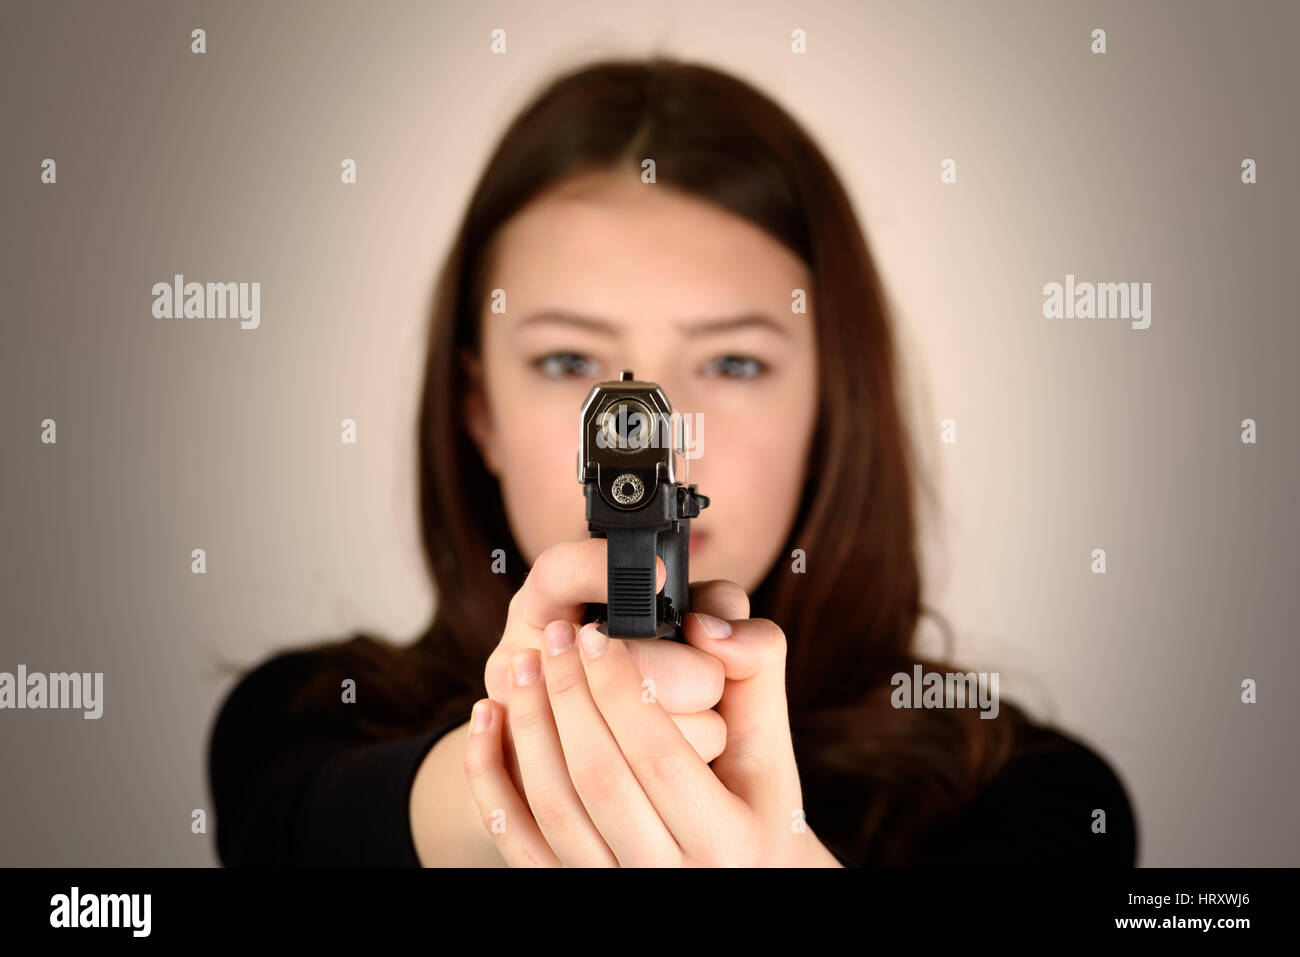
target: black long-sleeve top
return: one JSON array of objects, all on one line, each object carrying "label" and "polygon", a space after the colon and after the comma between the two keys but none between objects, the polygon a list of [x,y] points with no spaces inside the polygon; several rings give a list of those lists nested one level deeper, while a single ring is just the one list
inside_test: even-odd
[{"label": "black long-sleeve top", "polygon": [[[468,713],[430,731],[395,740],[375,741],[347,721],[347,708],[311,713],[288,713],[285,704],[314,671],[314,652],[291,651],[272,656],[242,679],[226,697],[212,729],[208,756],[209,787],[214,799],[218,856],[226,866],[419,866],[409,821],[409,799],[414,776],[427,753],[445,733],[469,720]],[[1103,758],[1077,740],[1040,725],[1021,736],[1015,756],[1001,774],[961,814],[925,835],[909,863],[921,866],[1132,866],[1136,863],[1137,841],[1133,811],[1123,785]],[[1106,809],[1106,833],[1095,834],[1088,825],[1094,808]]]}]

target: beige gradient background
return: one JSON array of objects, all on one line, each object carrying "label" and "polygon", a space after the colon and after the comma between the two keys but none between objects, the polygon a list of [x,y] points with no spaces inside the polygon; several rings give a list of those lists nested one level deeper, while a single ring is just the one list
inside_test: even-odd
[{"label": "beige gradient background", "polygon": [[[105,672],[105,710],[97,722],[70,711],[1,711],[0,865],[212,865],[213,836],[190,834],[191,810],[208,807],[205,760],[210,720],[229,683],[212,669],[219,657],[251,664],[273,651],[369,628],[408,641],[432,615],[415,522],[414,421],[424,327],[435,272],[491,144],[518,107],[555,71],[598,56],[662,51],[728,68],[772,94],[806,125],[846,181],[897,309],[926,456],[945,503],[926,528],[930,599],[952,621],[962,662],[1002,673],[1002,692],[1100,749],[1120,772],[1137,806],[1143,865],[1300,865],[1297,756],[1296,355],[1298,7],[1284,3],[598,3],[5,3],[0,18],[3,429],[1,670]],[[262,327],[152,318],[150,286],[179,272],[198,281],[262,282]],[[1135,332],[1125,320],[1044,320],[1041,287],[1070,273],[1082,280],[1152,282],[1152,327]],[[359,421],[359,446],[339,443],[342,418]],[[357,186],[339,184],[343,157],[359,162]],[[1258,185],[1238,182],[1243,157],[1259,162]],[[1110,573],[1090,574],[1090,552],[1105,547]],[[57,446],[39,443],[43,418],[58,420]],[[1258,445],[1238,441],[1244,417],[1258,420]],[[1244,677],[1259,681],[1259,703],[1239,703]],[[57,159],[58,185],[39,183],[43,158]],[[208,574],[189,573],[193,547],[207,549]],[[957,445],[939,443],[941,419],[957,420]],[[192,28],[207,29],[208,53],[189,53]],[[489,54],[492,29],[507,30],[508,54]],[[1108,54],[1088,52],[1093,28],[1107,30]],[[940,161],[957,161],[958,184],[939,183]],[[792,29],[808,31],[808,54],[790,53]]]}]

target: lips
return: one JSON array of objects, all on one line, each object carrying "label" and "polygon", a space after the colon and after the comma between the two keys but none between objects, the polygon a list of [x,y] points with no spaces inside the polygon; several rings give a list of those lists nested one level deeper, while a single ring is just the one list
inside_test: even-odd
[{"label": "lips", "polygon": [[690,534],[689,545],[689,553],[692,557],[699,551],[703,544],[707,542],[708,538],[708,533],[703,531],[692,529]]}]

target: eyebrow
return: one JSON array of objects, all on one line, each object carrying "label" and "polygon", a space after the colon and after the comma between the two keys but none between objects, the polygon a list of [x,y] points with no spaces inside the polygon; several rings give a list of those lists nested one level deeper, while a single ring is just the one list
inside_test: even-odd
[{"label": "eyebrow", "polygon": [[[791,333],[787,327],[770,316],[759,312],[747,312],[735,316],[681,323],[677,323],[677,329],[689,336],[705,335],[748,328],[766,329],[791,339]],[[529,315],[516,324],[516,329],[543,323],[579,328],[599,334],[615,337],[621,334],[619,328],[608,321],[561,310],[545,310]]]}]

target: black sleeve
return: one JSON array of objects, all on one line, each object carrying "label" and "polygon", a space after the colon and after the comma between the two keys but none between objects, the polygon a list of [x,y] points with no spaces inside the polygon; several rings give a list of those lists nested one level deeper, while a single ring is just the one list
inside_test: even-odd
[{"label": "black sleeve", "polygon": [[266,661],[240,681],[225,699],[214,724],[209,745],[209,786],[213,798],[218,856],[225,866],[419,866],[409,821],[409,798],[414,776],[425,755],[445,733],[469,719],[456,719],[430,731],[400,739],[379,741],[368,737],[344,720],[345,709],[335,714],[299,714],[286,709],[293,694],[311,674],[313,656],[308,652],[285,652]]},{"label": "black sleeve", "polygon": [[[1108,763],[1097,753],[1065,734],[1039,726],[1029,730],[1007,768],[956,818],[926,835],[911,863],[916,866],[1133,867],[1137,860],[1137,831],[1134,812],[1124,787]],[[1094,831],[1094,810],[1105,811],[1105,833]]]}]

